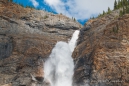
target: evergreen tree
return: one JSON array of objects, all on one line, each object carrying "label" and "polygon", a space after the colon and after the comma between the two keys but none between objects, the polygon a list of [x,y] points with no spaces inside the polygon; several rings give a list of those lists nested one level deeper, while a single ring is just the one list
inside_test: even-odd
[{"label": "evergreen tree", "polygon": [[127,13],[128,9],[128,6],[126,1],[125,9],[125,13]]},{"label": "evergreen tree", "polygon": [[121,3],[121,7],[123,7],[123,0],[121,0],[120,5]]},{"label": "evergreen tree", "polygon": [[122,1],[118,0],[118,8],[121,8],[122,6],[121,2]]},{"label": "evergreen tree", "polygon": [[103,11],[103,15],[105,15],[105,11]]},{"label": "evergreen tree", "polygon": [[123,5],[126,6],[127,4],[127,0],[123,0]]},{"label": "evergreen tree", "polygon": [[118,9],[117,5],[118,7],[118,5],[116,0],[115,0],[114,5],[114,10]]},{"label": "evergreen tree", "polygon": [[127,3],[128,7],[128,14],[129,12],[129,0],[127,0],[128,5]]},{"label": "evergreen tree", "polygon": [[108,6],[108,12],[106,13],[111,13],[111,10]]},{"label": "evergreen tree", "polygon": [[127,13],[129,13],[129,0],[127,0],[126,12]]},{"label": "evergreen tree", "polygon": [[122,6],[123,12],[122,10],[123,14],[122,12],[123,16],[126,12],[125,11],[125,0],[121,0],[122,4]]}]

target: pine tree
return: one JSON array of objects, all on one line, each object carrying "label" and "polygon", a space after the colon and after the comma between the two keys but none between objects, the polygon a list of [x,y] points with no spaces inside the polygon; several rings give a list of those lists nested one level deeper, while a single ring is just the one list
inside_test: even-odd
[{"label": "pine tree", "polygon": [[123,0],[120,1],[121,7],[123,7]]},{"label": "pine tree", "polygon": [[122,10],[123,8],[122,14],[124,15],[126,13],[125,6],[125,0],[121,0],[122,4]]},{"label": "pine tree", "polygon": [[128,6],[126,1],[125,9],[125,13],[127,13],[128,9]]},{"label": "pine tree", "polygon": [[121,1],[119,0],[118,1],[118,9],[122,7]]},{"label": "pine tree", "polygon": [[118,5],[116,0],[115,0],[114,5],[114,10],[118,9],[117,5],[118,7]]},{"label": "pine tree", "polygon": [[129,13],[129,0],[127,0],[127,6],[126,13]]},{"label": "pine tree", "polygon": [[123,5],[126,6],[127,4],[127,0],[123,0]]},{"label": "pine tree", "polygon": [[103,11],[103,15],[105,15],[105,11]]},{"label": "pine tree", "polygon": [[111,10],[108,6],[108,12],[106,13],[111,13]]}]

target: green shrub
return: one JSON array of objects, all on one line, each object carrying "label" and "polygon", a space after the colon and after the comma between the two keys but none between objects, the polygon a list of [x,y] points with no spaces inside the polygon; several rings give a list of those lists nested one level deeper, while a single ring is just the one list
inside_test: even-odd
[{"label": "green shrub", "polygon": [[113,31],[114,33],[118,33],[119,29],[118,25],[117,24],[114,28],[113,26]]},{"label": "green shrub", "polygon": [[47,19],[49,17],[46,15],[45,14],[44,19]]}]

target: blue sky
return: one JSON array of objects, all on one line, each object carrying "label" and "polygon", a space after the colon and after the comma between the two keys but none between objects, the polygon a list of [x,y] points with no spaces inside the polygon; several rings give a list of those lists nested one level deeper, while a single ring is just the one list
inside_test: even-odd
[{"label": "blue sky", "polygon": [[35,6],[33,7],[37,8],[48,11],[48,12],[52,12],[58,14],[56,13],[61,13],[71,18],[73,17],[77,19],[75,20],[78,20],[83,26],[85,23],[89,18],[94,16],[95,17],[99,14],[103,12],[104,11],[102,10],[107,11],[107,10],[109,6],[112,10],[113,9],[114,1],[116,0],[13,0],[14,2],[23,4],[24,6],[28,5],[29,6]]}]

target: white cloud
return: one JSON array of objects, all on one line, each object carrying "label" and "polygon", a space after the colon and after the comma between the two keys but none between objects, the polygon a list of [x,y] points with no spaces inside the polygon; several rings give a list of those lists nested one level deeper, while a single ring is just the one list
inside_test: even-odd
[{"label": "white cloud", "polygon": [[89,18],[94,15],[96,15],[103,12],[104,11],[102,10],[107,11],[107,10],[109,6],[112,10],[113,9],[114,1],[116,0],[64,0],[66,1],[62,0],[44,0],[46,3],[54,9],[55,9],[57,13],[62,13],[70,17],[75,17],[77,19],[83,19],[81,20]]},{"label": "white cloud", "polygon": [[39,3],[35,0],[31,0],[29,1],[33,3],[32,4],[35,6],[33,7],[38,7],[39,5]]}]

